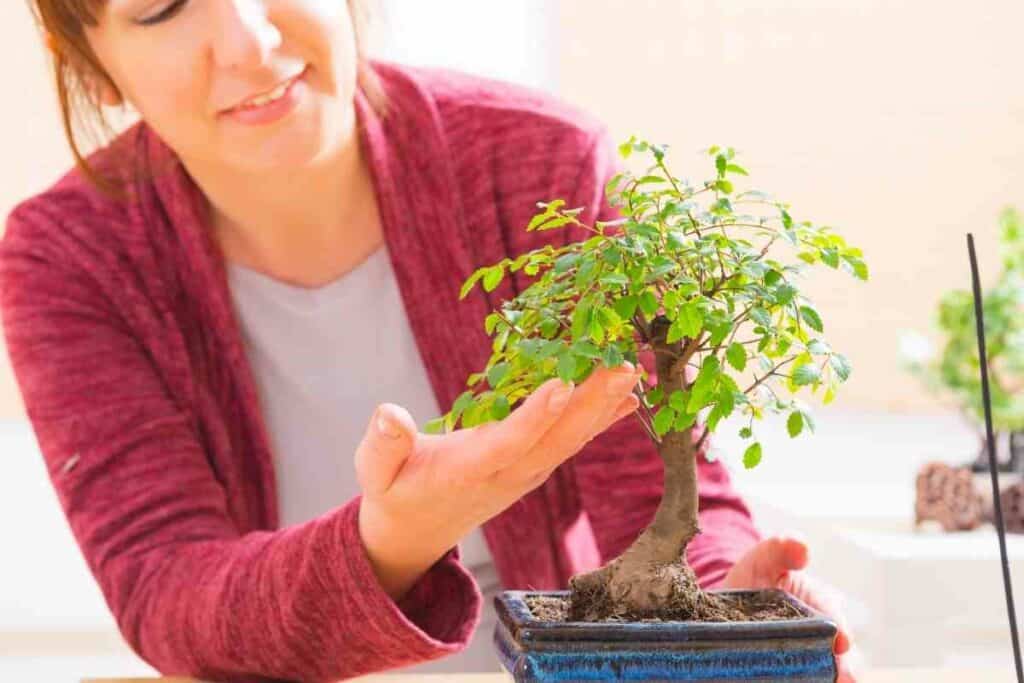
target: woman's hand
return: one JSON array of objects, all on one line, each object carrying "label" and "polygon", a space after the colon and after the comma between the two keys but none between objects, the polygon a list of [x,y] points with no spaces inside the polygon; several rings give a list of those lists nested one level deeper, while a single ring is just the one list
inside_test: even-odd
[{"label": "woman's hand", "polygon": [[475,527],[493,517],[546,480],[552,471],[613,423],[637,409],[638,399],[631,391],[641,376],[629,362],[615,369],[598,368],[577,388],[556,378],[542,385],[505,419],[442,435],[420,434],[409,412],[394,404],[380,404],[355,455],[357,477],[363,493],[359,518],[360,534],[382,587],[397,600],[438,560]]},{"label": "woman's hand", "polygon": [[808,550],[806,544],[797,538],[777,536],[765,539],[753,547],[730,569],[720,588],[730,589],[755,589],[778,588],[784,590],[837,622],[838,630],[833,646],[838,672],[837,683],[855,683],[855,662],[857,658],[841,608],[841,597],[836,590],[813,576],[801,571],[808,563]]}]

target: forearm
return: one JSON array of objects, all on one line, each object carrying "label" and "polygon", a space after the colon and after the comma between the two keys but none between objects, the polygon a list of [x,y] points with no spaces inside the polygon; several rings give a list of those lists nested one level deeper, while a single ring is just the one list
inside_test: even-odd
[{"label": "forearm", "polygon": [[379,506],[363,498],[359,513],[359,534],[369,562],[380,585],[386,594],[394,600],[401,600],[423,575],[458,542],[458,534],[445,534],[438,529],[420,532],[414,525],[412,520],[402,520],[390,515]]},{"label": "forearm", "polygon": [[[330,515],[282,531],[252,533],[234,541],[185,543],[139,559],[116,561],[117,575],[104,577],[111,591],[125,596],[116,617],[133,647],[160,671],[230,681],[293,680],[335,680],[426,660],[459,650],[468,639],[479,612],[481,598],[471,578],[451,556],[421,574],[397,603],[379,585],[357,535],[357,502],[353,501]],[[434,601],[441,594],[451,601],[441,609]]]}]

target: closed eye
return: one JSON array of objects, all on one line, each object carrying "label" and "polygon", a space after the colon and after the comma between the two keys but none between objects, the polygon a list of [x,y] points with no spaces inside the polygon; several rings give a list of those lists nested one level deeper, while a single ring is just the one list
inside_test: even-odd
[{"label": "closed eye", "polygon": [[175,0],[157,14],[149,17],[137,20],[138,24],[146,26],[157,24],[166,20],[178,13],[188,0]]}]

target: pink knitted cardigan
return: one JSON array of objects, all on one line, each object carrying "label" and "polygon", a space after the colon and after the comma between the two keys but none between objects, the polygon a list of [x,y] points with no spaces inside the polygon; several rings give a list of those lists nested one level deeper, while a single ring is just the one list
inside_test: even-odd
[{"label": "pink knitted cardigan", "polygon": [[[94,164],[131,179],[135,194],[127,203],[106,198],[74,171],[12,210],[0,248],[0,310],[10,359],[53,485],[77,542],[129,645],[160,672],[229,681],[336,680],[444,656],[463,648],[479,617],[481,594],[453,548],[396,605],[377,584],[357,531],[358,499],[340,501],[336,510],[301,525],[279,529],[271,451],[228,288],[222,255],[208,234],[205,198],[154,130],[140,122],[91,157]],[[525,285],[516,275],[489,295],[481,290],[458,302],[459,285],[478,267],[553,242],[582,239],[571,231],[524,232],[538,200],[566,198],[571,206],[585,206],[584,221],[615,216],[603,197],[604,184],[617,167],[614,144],[596,119],[540,91],[448,70],[374,62],[393,108],[387,118],[377,116],[360,93],[356,101],[361,141],[369,153],[386,242],[423,363],[440,405],[447,407],[490,356],[490,341],[481,328],[485,314]],[[623,550],[652,516],[661,494],[661,464],[653,445],[635,420],[625,418],[594,440],[539,487],[483,527],[505,588],[564,589],[570,575],[596,566]],[[687,557],[705,586],[714,585],[759,535],[721,464],[708,461],[698,457],[702,532],[689,547]]]}]

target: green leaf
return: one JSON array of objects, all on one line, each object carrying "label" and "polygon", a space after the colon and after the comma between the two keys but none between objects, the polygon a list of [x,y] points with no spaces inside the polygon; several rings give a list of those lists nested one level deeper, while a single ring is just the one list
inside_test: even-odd
[{"label": "green leaf", "polygon": [[494,329],[497,324],[501,319],[497,313],[490,313],[485,319],[485,332],[489,335],[493,334]]},{"label": "green leaf", "polygon": [[869,278],[868,267],[862,259],[854,257],[845,257],[845,260],[849,265],[853,271],[854,275],[858,278],[865,281]]},{"label": "green leaf", "polygon": [[760,442],[755,442],[746,449],[743,456],[743,464],[747,469],[751,469],[755,467],[760,463],[762,456],[762,448]]},{"label": "green leaf", "polygon": [[490,368],[487,373],[487,380],[491,388],[495,388],[508,373],[510,369],[509,363],[505,362],[500,362]]},{"label": "green leaf", "polygon": [[696,301],[692,301],[683,305],[679,308],[675,322],[680,324],[683,336],[692,338],[697,336],[701,330],[702,325],[704,321],[704,315]]},{"label": "green leaf", "polygon": [[541,334],[544,338],[549,339],[555,335],[560,326],[558,320],[554,318],[546,318],[540,323],[539,327]]},{"label": "green leaf", "polygon": [[439,434],[443,433],[444,423],[444,416],[432,419],[424,424],[423,431],[428,434]]},{"label": "green leaf", "polygon": [[627,276],[620,272],[609,272],[608,274],[602,275],[600,280],[597,282],[610,287],[625,287],[630,284],[630,280]]},{"label": "green leaf", "polygon": [[503,420],[510,412],[510,406],[507,397],[501,394],[498,394],[495,399],[490,411],[492,417],[496,420]]},{"label": "green leaf", "polygon": [[726,350],[726,359],[732,367],[741,372],[745,369],[747,360],[747,354],[744,345],[734,341]]},{"label": "green leaf", "polygon": [[652,291],[648,289],[643,292],[640,296],[639,305],[641,309],[648,317],[653,316],[656,314],[659,308],[659,303]]},{"label": "green leaf", "polygon": [[798,436],[801,432],[803,428],[803,417],[801,413],[796,411],[791,412],[787,421],[787,429],[791,438]]},{"label": "green leaf", "polygon": [[815,355],[822,355],[830,352],[830,348],[828,344],[819,339],[814,339],[807,343],[807,351]]},{"label": "green leaf", "polygon": [[628,320],[633,317],[637,308],[639,300],[637,296],[633,295],[630,295],[619,298],[613,305],[615,312],[623,319]]},{"label": "green leaf", "polygon": [[719,179],[715,184],[716,188],[720,191],[726,194],[731,194],[733,191],[733,185],[730,181],[723,179]]},{"label": "green leaf", "polygon": [[656,432],[659,437],[670,431],[675,420],[677,412],[670,407],[664,406],[656,414],[654,418],[653,423]]},{"label": "green leaf", "polygon": [[820,378],[820,371],[817,365],[810,363],[805,363],[795,368],[792,376],[794,384],[798,386],[808,385],[818,381]]},{"label": "green leaf", "polygon": [[849,377],[852,371],[852,367],[846,357],[841,354],[836,353],[829,357],[829,362],[835,374],[844,382],[849,379]]},{"label": "green leaf", "polygon": [[555,216],[542,224],[535,229],[538,231],[545,231],[561,227],[574,221],[574,217],[570,216]]},{"label": "green leaf", "polygon": [[677,414],[677,417],[673,425],[673,429],[676,431],[683,431],[693,426],[696,422],[698,415],[693,413],[682,412]]},{"label": "green leaf", "polygon": [[765,328],[771,327],[771,317],[766,309],[759,307],[755,307],[750,310],[749,314],[750,318]]},{"label": "green leaf", "polygon": [[571,334],[574,339],[582,338],[588,331],[590,326],[591,312],[591,306],[588,304],[580,304],[574,309],[571,325]]},{"label": "green leaf", "polygon": [[803,318],[811,328],[818,332],[823,332],[823,323],[817,311],[809,306],[804,305],[799,308]]},{"label": "green leaf", "polygon": [[661,403],[664,397],[663,387],[657,386],[645,393],[648,401],[652,406]]},{"label": "green leaf", "polygon": [[572,353],[568,351],[559,356],[557,373],[560,378],[567,383],[572,381],[575,375],[576,367],[576,363],[575,358]]},{"label": "green leaf", "polygon": [[739,430],[739,436],[744,439],[750,438],[753,434],[751,429],[748,427],[744,427]]},{"label": "green leaf", "polygon": [[602,360],[607,367],[617,367],[621,365],[624,359],[620,350],[614,343],[604,347]]},{"label": "green leaf", "polygon": [[729,172],[745,176],[749,175],[747,171],[742,167],[736,164],[731,163],[726,165],[726,171]]},{"label": "green leaf", "polygon": [[467,279],[460,290],[459,298],[460,300],[464,299],[473,288],[478,280],[484,276],[488,269],[485,267],[477,270]]},{"label": "green leaf", "polygon": [[595,359],[600,359],[602,355],[600,350],[597,346],[590,342],[585,340],[580,340],[573,343],[571,348],[574,354],[588,358]]},{"label": "green leaf", "polygon": [[490,292],[495,289],[504,277],[504,267],[499,264],[488,269],[483,276],[483,286],[486,292]]},{"label": "green leaf", "polygon": [[580,253],[567,253],[556,259],[554,263],[553,269],[556,274],[560,274],[569,270],[580,260]]},{"label": "green leaf", "polygon": [[775,288],[774,295],[777,303],[784,306],[790,303],[794,298],[797,292],[796,288],[788,284],[782,284]]},{"label": "green leaf", "polygon": [[459,395],[454,402],[451,410],[452,422],[456,421],[461,414],[470,406],[475,402],[475,394],[471,391],[467,390]]},{"label": "green leaf", "polygon": [[716,408],[723,419],[729,417],[732,413],[735,407],[735,395],[731,387],[725,386],[719,390],[716,403]]},{"label": "green leaf", "polygon": [[685,411],[686,401],[686,394],[681,390],[674,390],[669,398],[669,406],[676,410],[677,412],[681,412]]},{"label": "green leaf", "polygon": [[727,169],[728,164],[727,160],[724,155],[717,155],[715,161],[717,171],[720,176],[724,175]]},{"label": "green leaf", "polygon": [[553,215],[551,211],[543,211],[532,217],[527,226],[526,231],[532,231]]},{"label": "green leaf", "polygon": [[592,258],[587,258],[579,265],[574,282],[575,285],[578,290],[583,290],[592,280],[597,271],[598,262]]}]

